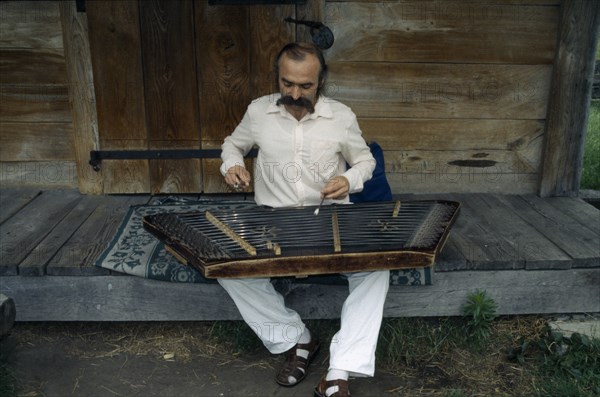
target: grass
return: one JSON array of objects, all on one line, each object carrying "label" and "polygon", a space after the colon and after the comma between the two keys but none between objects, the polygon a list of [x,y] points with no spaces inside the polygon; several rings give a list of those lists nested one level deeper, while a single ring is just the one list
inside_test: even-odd
[{"label": "grass", "polygon": [[4,364],[0,364],[0,396],[12,396],[16,394],[17,387],[16,383],[16,379],[14,375],[10,369]]},{"label": "grass", "polygon": [[[486,337],[476,344],[468,332],[470,317],[408,318],[385,318],[382,324],[377,350],[377,371],[391,373],[401,379],[401,387],[393,392],[406,397],[427,396],[452,397],[495,396],[499,397],[518,396],[551,397],[558,396],[600,396],[600,340],[576,336],[567,338],[549,331],[547,320],[541,316],[501,316],[492,318],[488,300],[484,299],[478,303],[488,302],[478,307],[487,311]],[[272,369],[278,367],[281,358],[268,355],[250,328],[243,321],[216,321],[212,322],[118,323],[78,323],[74,324],[20,323],[16,325],[14,335],[19,345],[55,344],[69,346],[67,354],[82,359],[118,357],[123,354],[151,356],[163,361],[168,356],[177,361],[188,362],[199,356],[216,358],[228,363],[234,360]],[[307,325],[327,347],[339,326],[339,320],[309,320]],[[9,368],[0,366],[0,395],[14,395],[17,379]],[[320,360],[327,365],[327,348]]]},{"label": "grass", "polygon": [[600,339],[595,339],[575,333],[568,338],[547,328],[545,332],[537,339],[523,341],[517,349],[512,351],[510,356],[522,364],[527,361],[531,361],[534,365],[537,380],[534,385],[534,396],[543,397],[557,396],[572,397],[591,397],[600,395]]},{"label": "grass", "polygon": [[[406,396],[428,395],[446,397],[494,396],[577,397],[600,396],[600,340],[576,334],[566,337],[550,329],[546,320],[540,316],[509,316],[499,317],[495,315],[496,304],[483,290],[468,295],[462,317],[422,318],[384,318],[382,325],[376,354],[378,369],[403,377],[406,386],[393,391]],[[213,324],[211,335],[239,352],[260,347],[250,329],[243,322],[221,322]],[[323,320],[309,322],[307,326],[327,343],[332,338],[339,325],[338,321]]]},{"label": "grass", "polygon": [[584,155],[583,160],[583,167],[581,179],[581,189],[587,189],[600,190],[600,100],[594,100],[591,102],[588,120],[588,125],[586,134]]},{"label": "grass", "polygon": [[[586,189],[600,190],[600,100],[591,100],[591,103],[588,118],[588,126],[586,132],[585,146],[584,153],[582,174],[580,188]],[[596,60],[600,62],[600,42],[596,49]]]},{"label": "grass", "polygon": [[[508,396],[523,395],[541,397],[590,397],[600,395],[600,340],[575,334],[569,338],[549,331],[546,321],[536,316],[500,317],[490,322],[486,328],[489,333],[483,341],[478,339],[476,344],[465,331],[469,318],[404,318],[384,319],[376,354],[379,368],[407,379],[405,390],[397,390],[406,396],[431,395],[446,397],[463,397],[479,395],[494,396]],[[229,344],[239,355],[260,347],[251,331],[243,322],[220,322],[213,326],[213,337],[217,337],[220,343]],[[311,322],[307,325],[325,341],[330,341],[339,325],[338,321],[323,320]]]}]

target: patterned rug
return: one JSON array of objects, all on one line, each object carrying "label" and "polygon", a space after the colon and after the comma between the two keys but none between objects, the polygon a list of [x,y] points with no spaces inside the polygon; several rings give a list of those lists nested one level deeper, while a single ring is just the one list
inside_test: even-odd
[{"label": "patterned rug", "polygon": [[[173,282],[196,283],[213,283],[217,281],[204,278],[199,271],[180,262],[166,250],[164,244],[144,229],[142,222],[143,217],[161,212],[182,212],[248,208],[257,205],[251,201],[209,200],[194,201],[186,199],[170,197],[154,201],[147,205],[131,206],[112,241],[96,262],[96,266],[131,275],[152,279]],[[415,269],[392,270],[390,274],[390,285],[431,285],[432,268],[419,268]],[[313,276],[305,278],[291,278],[291,282],[304,283],[335,284],[343,284],[347,281],[340,275],[328,275],[326,276]],[[290,279],[277,281],[285,283]]]}]

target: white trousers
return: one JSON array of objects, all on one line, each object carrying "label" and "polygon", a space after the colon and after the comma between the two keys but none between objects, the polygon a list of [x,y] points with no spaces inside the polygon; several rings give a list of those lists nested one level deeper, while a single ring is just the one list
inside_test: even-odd
[{"label": "white trousers", "polygon": [[[330,362],[329,369],[347,370],[353,376],[373,376],[375,369],[375,351],[383,314],[383,309],[389,285],[389,271],[346,273],[349,285],[349,294],[342,308],[340,329],[332,339],[330,347]],[[250,326],[271,353],[278,354],[291,349],[297,342],[304,330],[305,326],[298,313],[286,307],[283,296],[276,291],[268,278],[257,278],[255,279],[218,279],[220,283],[234,301],[246,323]]]}]

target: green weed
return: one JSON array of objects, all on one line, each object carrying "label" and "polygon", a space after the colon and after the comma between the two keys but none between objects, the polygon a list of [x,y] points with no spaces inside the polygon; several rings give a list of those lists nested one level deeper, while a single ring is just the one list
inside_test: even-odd
[{"label": "green weed", "polygon": [[583,166],[581,180],[581,189],[589,189],[600,190],[600,100],[593,100],[591,103],[589,112],[587,129],[585,141],[585,147],[583,159]]},{"label": "green weed", "polygon": [[518,346],[511,351],[508,358],[523,364],[531,364],[536,380],[534,384],[535,395],[539,397],[552,397],[556,396],[573,397],[591,397],[600,395],[600,339],[596,339],[575,333],[568,337],[547,328],[545,332],[538,339],[527,341],[521,340]]},{"label": "green weed", "polygon": [[[409,396],[421,395],[414,391],[421,388],[438,391],[443,397],[492,396],[529,396],[536,397],[575,396],[588,397],[600,395],[600,341],[576,334],[568,338],[550,331],[544,319],[537,317],[496,317],[496,303],[481,290],[469,295],[465,310],[467,317],[411,318],[383,318],[376,353],[377,366],[387,372],[397,374],[410,382],[402,392]],[[210,336],[220,342],[224,349],[234,352],[249,352],[261,347],[261,343],[252,330],[243,321],[216,321],[211,324]],[[328,346],[339,326],[339,320],[308,320],[307,325],[312,332],[320,337],[323,346]],[[477,343],[473,343],[475,338],[479,338]]]},{"label": "green weed", "polygon": [[463,307],[463,313],[469,320],[466,326],[467,335],[472,342],[479,345],[489,337],[491,331],[493,320],[497,317],[496,312],[497,306],[493,299],[487,296],[486,292],[478,290],[476,292],[472,293],[467,296],[467,302]]},{"label": "green weed", "polygon": [[7,397],[16,395],[16,379],[14,375],[11,370],[7,368],[5,364],[0,364],[0,396]]}]

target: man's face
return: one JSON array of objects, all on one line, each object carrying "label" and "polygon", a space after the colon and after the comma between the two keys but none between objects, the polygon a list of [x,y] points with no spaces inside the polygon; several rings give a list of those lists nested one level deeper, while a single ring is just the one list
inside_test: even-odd
[{"label": "man's face", "polygon": [[304,110],[313,112],[313,110],[301,104],[305,100],[314,107],[318,98],[317,93],[319,86],[319,80],[320,64],[318,58],[311,54],[307,54],[303,60],[297,61],[289,58],[285,53],[279,61],[279,88],[283,98],[290,97],[293,101],[281,101],[290,112],[297,112]]}]

